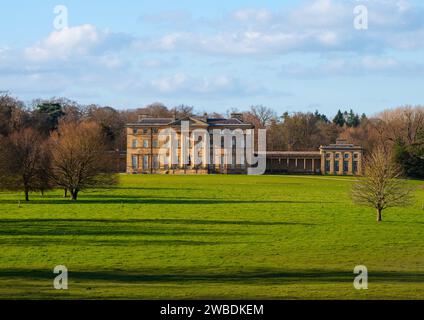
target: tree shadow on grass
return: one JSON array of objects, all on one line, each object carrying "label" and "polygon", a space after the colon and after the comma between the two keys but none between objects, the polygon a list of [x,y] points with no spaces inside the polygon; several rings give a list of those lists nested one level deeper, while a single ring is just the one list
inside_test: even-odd
[{"label": "tree shadow on grass", "polygon": [[58,246],[67,246],[102,247],[131,247],[133,248],[151,246],[168,247],[189,246],[193,247],[204,246],[218,246],[227,245],[248,244],[253,242],[238,241],[230,241],[226,240],[218,241],[208,241],[204,240],[200,241],[193,240],[165,239],[161,240],[157,239],[153,240],[145,239],[128,239],[124,238],[114,239],[101,239],[93,238],[89,239],[85,238],[62,238],[59,236],[53,236],[55,237],[43,238],[43,239],[31,237],[32,238],[22,237],[18,239],[1,239],[0,244],[16,247],[26,247],[30,246],[41,247],[45,247],[53,245]]},{"label": "tree shadow on grass", "polygon": [[[317,270],[292,270],[264,269],[236,270],[219,273],[213,268],[209,272],[203,268],[195,269],[186,269],[180,268],[175,270],[156,268],[154,269],[146,269],[126,271],[119,270],[115,271],[77,271],[69,270],[69,277],[70,281],[101,281],[126,284],[124,283],[129,283],[133,284],[154,283],[158,284],[163,283],[187,284],[196,283],[216,283],[239,284],[251,284],[262,285],[292,283],[353,283],[353,275],[351,271]],[[424,283],[424,273],[420,272],[402,272],[370,271],[369,276],[369,281],[375,283],[379,282],[390,283]],[[7,279],[16,278],[24,280],[40,280],[51,281],[53,275],[51,270],[0,269],[0,279]]]},{"label": "tree shadow on grass", "polygon": [[[77,224],[73,223],[65,224],[41,224],[35,223],[31,225],[25,225],[21,224],[16,225],[4,224],[0,222],[0,236],[13,236],[17,237],[32,236],[44,236],[49,237],[66,236],[88,236],[133,237],[214,237],[216,238],[225,236],[230,237],[250,235],[259,235],[256,233],[250,233],[233,230],[224,231],[220,230],[198,230],[186,228],[181,228],[176,229],[146,226],[114,225],[109,225]],[[45,239],[37,239],[41,243]],[[17,241],[20,239],[13,239]],[[115,239],[114,241],[120,241]]]},{"label": "tree shadow on grass", "polygon": [[[236,228],[242,226],[246,226],[299,225],[295,223],[251,221],[234,221],[174,219],[159,219],[107,220],[99,219],[95,220],[83,219],[74,220],[70,219],[15,219],[11,220],[0,220],[0,244],[18,246],[47,246],[53,244],[66,245],[66,241],[70,241],[68,245],[107,246],[129,246],[152,245],[222,245],[240,243],[251,243],[251,241],[240,242],[238,237],[249,236],[254,236],[259,239],[263,236],[265,231],[256,229]],[[211,225],[228,226],[228,228],[212,229]],[[261,242],[256,240],[255,243]]]},{"label": "tree shadow on grass", "polygon": [[313,226],[317,224],[313,223],[304,223],[280,221],[265,221],[257,220],[259,221],[243,220],[218,220],[196,219],[173,219],[166,218],[162,219],[8,219],[0,220],[0,230],[6,228],[14,224],[18,225],[22,224],[32,226],[35,224],[61,224],[59,223],[69,224],[82,223],[85,227],[87,223],[96,224],[129,224],[133,223],[138,224],[162,224],[169,225],[173,224],[178,225],[231,225],[254,226]]},{"label": "tree shadow on grass", "polygon": [[24,202],[17,200],[8,200],[6,199],[0,200],[0,204],[12,204],[17,205],[19,201],[23,205],[65,205],[63,204],[71,205],[98,204],[118,204],[122,205],[129,204],[141,204],[164,205],[209,205],[248,204],[252,205],[259,204],[315,204],[319,205],[324,204],[331,204],[337,202],[319,201],[306,201],[284,200],[242,200],[220,199],[204,199],[180,198],[182,197],[174,198],[163,198],[157,197],[153,198],[141,197],[133,197],[135,198],[115,196],[115,198],[111,197],[99,198],[87,196],[88,197],[81,197],[78,201],[73,202],[68,199],[38,199],[28,202]]},{"label": "tree shadow on grass", "polygon": [[[103,188],[105,190],[138,190],[143,191],[141,190],[156,191],[194,191],[203,190],[199,188],[195,188],[189,187],[191,188],[185,187],[178,188],[172,187],[130,187],[124,186],[126,187],[121,187],[117,186],[119,187],[107,187]],[[96,188],[98,189],[102,189],[102,188]]]}]

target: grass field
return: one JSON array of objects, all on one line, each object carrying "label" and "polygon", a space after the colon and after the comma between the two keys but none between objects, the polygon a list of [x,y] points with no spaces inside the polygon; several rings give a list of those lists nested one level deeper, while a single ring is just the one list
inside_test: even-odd
[{"label": "grass field", "polygon": [[[410,182],[417,186],[417,201],[413,207],[386,210],[383,224],[376,224],[374,210],[353,205],[347,194],[354,178],[274,176],[122,176],[120,187],[83,192],[77,204],[64,199],[60,191],[50,193],[43,197],[33,194],[31,203],[18,206],[19,194],[0,193],[0,299],[40,298],[55,299],[95,298],[166,299],[228,298],[301,299],[424,299],[424,191],[420,186],[423,182]],[[69,270],[69,291],[53,290],[53,267],[64,264]],[[353,288],[353,268],[359,264],[369,268],[369,290],[358,291]]]}]

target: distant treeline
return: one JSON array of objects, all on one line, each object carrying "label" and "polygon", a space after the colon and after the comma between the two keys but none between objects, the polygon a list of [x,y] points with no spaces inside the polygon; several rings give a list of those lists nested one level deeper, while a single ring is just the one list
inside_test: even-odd
[{"label": "distant treeline", "polygon": [[5,93],[0,95],[0,136],[4,139],[25,129],[30,128],[39,135],[41,140],[51,140],[52,136],[58,132],[61,126],[78,123],[90,123],[99,128],[104,144],[105,150],[114,151],[126,151],[126,145],[125,124],[137,121],[139,114],[148,115],[152,117],[169,117],[182,118],[188,116],[207,116],[211,118],[227,117],[234,112],[242,113],[244,120],[253,124],[258,128],[268,128],[268,150],[284,150],[295,151],[316,150],[322,145],[333,143],[340,137],[346,139],[350,142],[363,146],[366,152],[371,151],[375,147],[381,145],[394,151],[395,159],[404,169],[406,174],[411,177],[424,178],[424,107],[420,106],[413,107],[407,106],[385,111],[372,116],[355,113],[354,110],[341,108],[333,118],[319,112],[300,112],[279,114],[270,108],[260,105],[252,106],[246,110],[228,110],[225,114],[201,112],[196,114],[194,107],[186,105],[168,107],[161,103],[155,103],[138,109],[128,110],[118,110],[108,106],[90,105],[83,105],[65,98],[54,98],[46,100],[38,99],[27,105],[17,99]]}]

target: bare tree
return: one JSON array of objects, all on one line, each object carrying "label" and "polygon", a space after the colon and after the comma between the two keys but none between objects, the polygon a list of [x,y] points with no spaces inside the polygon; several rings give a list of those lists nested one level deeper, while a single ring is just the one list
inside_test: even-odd
[{"label": "bare tree", "polygon": [[105,140],[106,139],[101,127],[97,124],[92,122],[84,122],[82,123],[61,123],[57,132],[54,132],[51,137],[52,163],[52,174],[55,184],[70,192],[72,200],[76,201],[80,191],[88,188],[109,186],[117,183],[116,175],[112,174],[113,166],[113,162],[110,158],[110,154],[107,152]]},{"label": "bare tree", "polygon": [[29,114],[25,108],[24,103],[10,96],[6,93],[0,93],[0,135],[4,135],[6,136],[15,131],[21,130],[23,128],[29,123],[30,118]]},{"label": "bare tree", "polygon": [[389,110],[381,112],[378,116],[382,121],[385,125],[385,138],[390,141],[393,142],[400,138],[406,142],[409,146],[415,143],[418,137],[419,132],[424,129],[424,106],[418,106],[414,107],[410,106],[406,106],[395,109]]},{"label": "bare tree", "polygon": [[97,123],[102,129],[104,134],[107,139],[107,146],[110,150],[114,150],[118,149],[123,150],[126,148],[125,122],[118,111],[110,107],[105,107],[91,106],[87,108],[87,120]]},{"label": "bare tree", "polygon": [[391,207],[400,207],[409,205],[412,201],[412,189],[405,180],[401,179],[403,173],[400,167],[394,162],[391,154],[386,151],[384,147],[378,146],[368,156],[365,161],[365,177],[357,182],[352,189],[352,198],[357,204],[371,206],[377,210],[377,222],[382,222],[382,211]]},{"label": "bare tree", "polygon": [[172,108],[171,112],[175,118],[180,119],[182,118],[194,116],[194,107],[182,104],[173,108]]},{"label": "bare tree", "polygon": [[262,105],[258,105],[256,106],[252,106],[250,112],[250,113],[258,119],[262,127],[264,128],[269,124],[271,120],[276,118],[276,114],[275,114],[274,110],[271,109]]},{"label": "bare tree", "polygon": [[28,128],[13,133],[8,137],[2,139],[0,143],[2,152],[0,154],[0,188],[10,190],[23,190],[25,194],[25,200],[29,202],[29,193],[32,191],[39,191],[43,192],[52,187],[48,181],[50,166],[50,155],[40,134],[32,128]]},{"label": "bare tree", "polygon": [[145,114],[150,116],[151,117],[168,118],[172,117],[172,113],[163,103],[159,102],[155,102],[155,103],[150,104],[143,108],[137,110],[136,115]]}]

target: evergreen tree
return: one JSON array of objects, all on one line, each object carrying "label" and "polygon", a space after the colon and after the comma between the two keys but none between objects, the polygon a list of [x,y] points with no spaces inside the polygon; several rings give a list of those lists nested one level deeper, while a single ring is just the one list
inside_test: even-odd
[{"label": "evergreen tree", "polygon": [[34,115],[37,125],[36,124],[38,131],[47,135],[53,131],[57,129],[60,118],[66,114],[63,112],[61,104],[57,103],[45,102],[46,103],[41,103],[36,106],[35,110]]},{"label": "evergreen tree", "polygon": [[360,119],[358,114],[355,114],[353,110],[351,109],[347,116],[347,118],[346,123],[348,127],[355,127],[355,128],[359,126],[360,124]]},{"label": "evergreen tree", "polygon": [[330,122],[325,114],[318,113],[320,112],[317,109],[314,114],[315,118],[326,123],[329,123]]},{"label": "evergreen tree", "polygon": [[334,119],[333,118],[333,123],[341,127],[343,127],[344,126],[346,122],[342,112],[340,111],[342,110],[338,110],[338,112]]},{"label": "evergreen tree", "polygon": [[396,162],[401,165],[407,176],[413,178],[417,178],[421,179],[424,178],[424,130],[420,135],[421,138],[418,143],[408,146],[403,140],[399,138],[395,141],[394,150],[394,154]]}]

